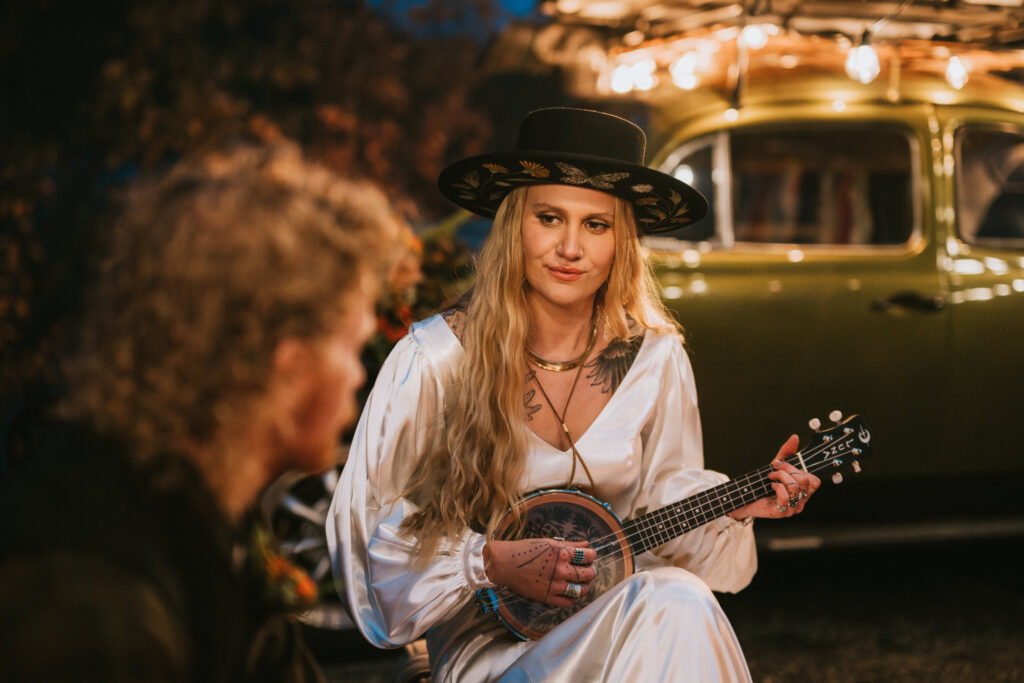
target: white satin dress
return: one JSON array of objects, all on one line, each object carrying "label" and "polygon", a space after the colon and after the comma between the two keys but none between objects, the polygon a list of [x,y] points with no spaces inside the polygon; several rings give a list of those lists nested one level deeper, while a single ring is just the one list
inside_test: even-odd
[{"label": "white satin dress", "polygon": [[[521,642],[481,612],[474,598],[477,589],[494,585],[486,577],[481,553],[486,537],[470,530],[448,543],[425,570],[413,569],[413,540],[398,533],[402,520],[417,508],[399,495],[432,430],[442,429],[444,396],[452,387],[452,370],[463,349],[441,315],[413,326],[385,362],[361,416],[327,520],[327,539],[335,576],[346,596],[352,618],[368,641],[381,648],[398,647],[426,635],[434,681],[719,681],[749,681],[749,672],[736,636],[711,591],[736,592],[748,584],[757,567],[752,528],[724,517],[637,558],[638,571],[536,641]],[[630,369],[596,420],[576,442],[594,478],[599,494],[622,520],[655,509],[726,480],[726,476],[703,468],[702,440],[692,370],[684,349],[676,337],[648,332]],[[590,487],[579,467],[574,482],[566,481],[572,469],[572,451],[559,451],[532,433],[523,491],[571,485]]]}]

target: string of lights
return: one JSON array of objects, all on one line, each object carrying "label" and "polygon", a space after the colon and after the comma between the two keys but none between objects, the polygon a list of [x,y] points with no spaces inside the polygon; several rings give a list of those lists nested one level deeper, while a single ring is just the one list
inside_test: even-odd
[{"label": "string of lights", "polygon": [[1024,70],[1024,22],[1019,0],[992,2],[968,2],[955,5],[916,5],[910,0],[893,3],[791,3],[781,0],[738,4],[669,2],[642,6],[629,0],[617,2],[587,2],[583,0],[560,0],[540,6],[566,27],[595,27],[606,35],[604,54],[589,54],[589,67],[595,75],[594,92],[605,95],[635,95],[668,87],[687,90],[732,83],[735,90],[753,67],[778,71],[841,59],[841,68],[851,80],[864,86],[887,74],[891,83],[890,98],[898,97],[899,70],[935,71],[955,90],[963,89],[975,73]]}]

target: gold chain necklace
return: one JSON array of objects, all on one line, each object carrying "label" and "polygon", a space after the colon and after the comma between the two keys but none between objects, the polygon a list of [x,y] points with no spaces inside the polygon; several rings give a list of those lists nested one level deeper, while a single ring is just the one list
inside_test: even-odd
[{"label": "gold chain necklace", "polygon": [[538,356],[528,348],[525,349],[530,361],[542,369],[555,372],[565,372],[579,367],[587,358],[594,346],[597,336],[597,327],[595,322],[592,327],[592,331],[587,346],[581,355],[574,359],[566,361],[551,361],[543,359]]}]

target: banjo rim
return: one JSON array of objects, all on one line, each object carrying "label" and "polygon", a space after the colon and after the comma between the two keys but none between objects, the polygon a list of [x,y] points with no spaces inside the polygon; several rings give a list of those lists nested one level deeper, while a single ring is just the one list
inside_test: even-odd
[{"label": "banjo rim", "polygon": [[[522,498],[517,506],[521,513],[520,519],[524,519],[531,509],[541,503],[553,503],[561,499],[565,502],[585,508],[589,512],[597,516],[608,525],[626,561],[623,564],[623,574],[615,583],[620,582],[635,572],[635,557],[624,530],[621,520],[608,504],[592,495],[575,488],[551,488],[537,490]],[[485,613],[490,614],[516,636],[523,640],[539,640],[547,631],[534,628],[514,617],[502,603],[496,588],[486,588],[477,591],[477,598]],[[494,538],[501,540],[509,540],[511,530],[516,521],[513,512],[509,509],[494,531]],[[584,609],[585,605],[574,610]]]}]

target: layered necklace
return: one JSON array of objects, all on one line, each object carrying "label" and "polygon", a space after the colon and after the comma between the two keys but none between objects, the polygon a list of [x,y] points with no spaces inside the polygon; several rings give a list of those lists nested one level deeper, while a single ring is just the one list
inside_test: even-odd
[{"label": "layered necklace", "polygon": [[577,461],[581,464],[589,480],[592,492],[596,492],[596,486],[588,467],[576,447],[573,439],[565,422],[565,416],[581,373],[581,367],[593,349],[597,336],[596,320],[592,325],[591,335],[586,348],[581,355],[574,359],[567,361],[550,361],[540,358],[528,348],[525,349],[529,360],[539,368],[555,372],[564,372],[577,368],[577,373],[572,384],[561,414],[556,410],[554,406],[536,373],[532,373],[532,378],[536,383],[542,395],[558,421],[569,442],[573,457],[572,468],[569,478],[570,486],[574,479],[576,470]]}]

